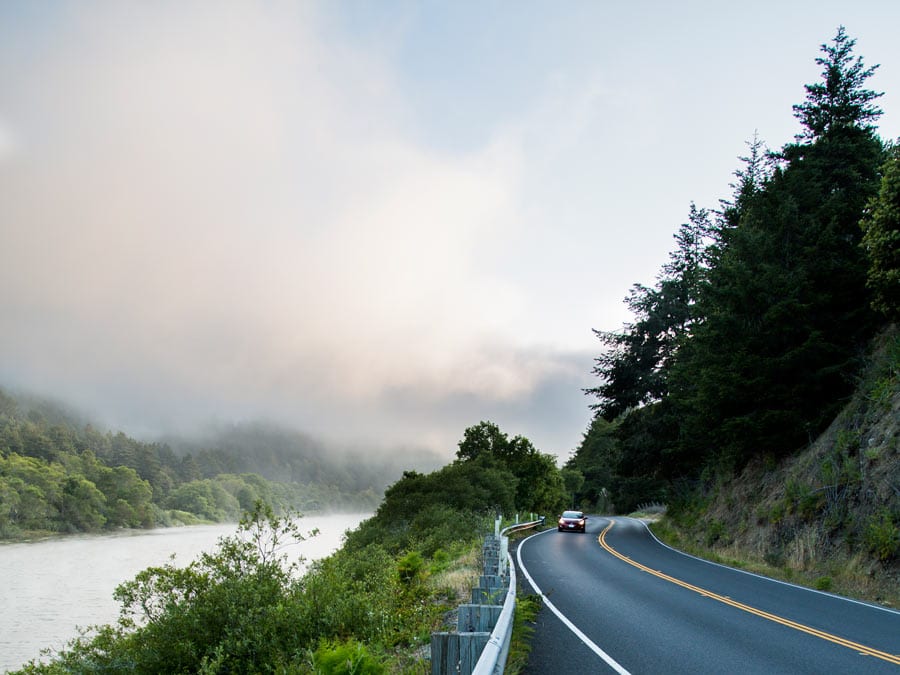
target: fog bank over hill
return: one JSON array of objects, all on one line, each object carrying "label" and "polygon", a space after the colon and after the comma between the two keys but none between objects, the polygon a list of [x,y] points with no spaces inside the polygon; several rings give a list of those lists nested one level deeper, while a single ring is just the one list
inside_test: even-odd
[{"label": "fog bank over hill", "polygon": [[253,471],[272,481],[320,483],[334,480],[333,473],[338,471],[345,475],[344,481],[360,490],[370,487],[382,489],[402,475],[405,470],[432,471],[446,462],[442,453],[437,453],[424,447],[383,445],[376,441],[371,444],[342,444],[324,440],[300,431],[293,430],[273,422],[260,420],[251,422],[209,425],[205,430],[189,436],[163,436],[159,440],[169,445],[177,455],[191,454],[196,456],[212,452],[220,453],[232,461],[225,468],[235,472]]}]

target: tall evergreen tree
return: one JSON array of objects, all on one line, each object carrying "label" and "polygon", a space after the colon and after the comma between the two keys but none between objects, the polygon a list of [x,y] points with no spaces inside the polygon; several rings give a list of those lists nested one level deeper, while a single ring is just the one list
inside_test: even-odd
[{"label": "tall evergreen tree", "polygon": [[856,41],[848,37],[844,27],[840,25],[831,45],[822,44],[820,48],[824,56],[816,58],[816,63],[823,67],[822,81],[806,85],[807,97],[804,103],[793,106],[795,115],[806,129],[797,139],[814,140],[842,128],[873,130],[872,124],[883,112],[872,102],[884,94],[863,88],[866,81],[880,65],[865,68],[862,57],[853,58],[853,51]]},{"label": "tall evergreen tree", "polygon": [[871,123],[881,112],[870,103],[879,95],[862,87],[875,68],[865,69],[861,58],[852,58],[853,43],[840,27],[832,45],[823,45],[822,83],[807,86],[807,102],[794,108],[806,129],[799,142],[785,146],[779,157],[781,164],[761,188],[749,194],[732,217],[735,225],[722,232],[723,247],[701,296],[701,322],[673,372],[673,396],[683,420],[681,455],[699,458],[719,457],[732,466],[759,452],[783,453],[800,445],[829,420],[841,398],[849,392],[859,353],[875,327],[866,299],[865,278],[867,262],[860,246],[859,220],[864,206],[876,188],[883,149]]},{"label": "tall evergreen tree", "polygon": [[679,344],[694,320],[696,299],[707,261],[706,250],[713,230],[708,212],[691,204],[688,223],[682,224],[675,236],[677,247],[670,255],[670,262],[664,265],[656,286],[651,288],[638,284],[634,285],[626,302],[637,320],[625,326],[621,333],[594,331],[605,347],[604,353],[596,359],[593,372],[603,380],[601,386],[586,390],[600,400],[593,406],[604,419],[611,420],[630,409],[661,400],[668,392],[668,371]]}]

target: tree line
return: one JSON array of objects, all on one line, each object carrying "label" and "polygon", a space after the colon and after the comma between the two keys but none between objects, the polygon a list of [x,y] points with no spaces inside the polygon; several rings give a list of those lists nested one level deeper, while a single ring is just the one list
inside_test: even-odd
[{"label": "tree line", "polygon": [[166,443],[138,441],[121,432],[102,431],[49,403],[14,397],[0,389],[0,539],[35,533],[93,532],[125,527],[139,528],[204,521],[236,520],[259,499],[280,511],[293,509],[307,512],[334,509],[372,511],[379,502],[385,486],[401,472],[390,462],[355,461],[350,457],[330,458],[325,450],[304,436],[268,427],[247,427],[230,429],[202,444],[175,446]]},{"label": "tree line", "polygon": [[676,245],[653,286],[634,284],[626,301],[635,319],[618,331],[594,331],[604,347],[593,368],[600,384],[586,392],[594,397],[595,416],[567,466],[585,476],[579,496],[587,502],[629,511],[642,502],[673,501],[713,475],[730,475],[755,457],[775,461],[805,446],[828,425],[852,392],[872,338],[896,321],[900,312],[900,147],[879,138],[875,124],[882,112],[876,103],[881,94],[865,86],[878,66],[869,67],[853,52],[855,43],[841,26],[831,42],[820,47],[821,80],[805,86],[806,99],[792,108],[803,129],[793,140],[774,152],[754,135],[736,173],[732,196],[712,211],[691,205],[688,220],[675,234]]}]

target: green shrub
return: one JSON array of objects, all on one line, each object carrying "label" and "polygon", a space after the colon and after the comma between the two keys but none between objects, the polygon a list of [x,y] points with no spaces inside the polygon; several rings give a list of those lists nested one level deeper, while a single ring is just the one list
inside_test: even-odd
[{"label": "green shrub", "polygon": [[380,675],[385,672],[385,667],[376,657],[372,655],[362,643],[352,640],[342,642],[327,640],[322,642],[313,654],[313,663],[316,675]]},{"label": "green shrub", "polygon": [[707,547],[710,547],[717,543],[726,533],[726,527],[721,521],[713,520],[708,527],[705,536],[705,543]]},{"label": "green shrub", "polygon": [[436,574],[446,570],[449,566],[452,559],[449,553],[443,549],[438,549],[433,553],[429,570],[430,574]]},{"label": "green shrub", "polygon": [[815,584],[815,589],[822,591],[830,591],[833,586],[833,579],[829,576],[823,576],[816,579]]},{"label": "green shrub", "polygon": [[406,583],[410,583],[421,578],[425,565],[422,555],[417,551],[410,551],[399,559],[397,566],[399,576],[401,580]]},{"label": "green shrub", "polygon": [[788,511],[794,513],[807,522],[812,521],[816,515],[825,505],[825,493],[821,491],[815,491],[808,485],[794,479],[789,479],[785,487],[785,506]]},{"label": "green shrub", "polygon": [[900,552],[900,528],[896,525],[890,512],[885,508],[878,516],[872,518],[865,532],[864,540],[870,551],[882,561],[887,561]]}]

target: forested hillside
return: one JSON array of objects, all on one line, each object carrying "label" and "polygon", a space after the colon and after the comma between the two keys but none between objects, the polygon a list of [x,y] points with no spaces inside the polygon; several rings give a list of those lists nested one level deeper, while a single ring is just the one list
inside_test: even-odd
[{"label": "forested hillside", "polygon": [[[878,137],[879,94],[865,86],[875,70],[854,53],[855,43],[841,27],[832,41],[820,49],[821,80],[805,87],[806,99],[792,108],[802,129],[795,139],[772,152],[755,136],[736,174],[733,195],[713,211],[691,205],[689,219],[677,232],[675,249],[652,287],[636,283],[626,301],[635,318],[619,332],[596,331],[604,348],[594,367],[600,383],[588,392],[595,397],[596,416],[567,466],[584,474],[581,500],[625,513],[646,502],[667,502],[673,515],[697,512],[716,488],[736,479],[748,465],[773,469],[801,452],[826,431],[860,386],[860,377],[876,345],[893,344],[879,386],[890,401],[899,387],[895,323],[900,315],[900,148]],[[859,428],[849,427],[837,453],[840,461],[820,458],[822,475],[805,488],[811,495],[803,507],[818,511],[834,506],[823,494],[850,489],[844,469],[865,465],[865,471],[880,471],[875,465],[896,466],[898,439],[896,430],[873,441],[858,438]],[[900,555],[900,484],[895,473],[871,510],[879,531],[878,557],[888,565]],[[832,511],[831,531],[842,528],[858,547],[866,524],[851,525]],[[897,410],[888,404],[880,414],[896,418]]]},{"label": "forested hillside", "polygon": [[[86,532],[125,527],[139,528],[202,521],[236,520],[260,498],[277,510],[292,509],[307,512],[334,509],[372,511],[380,501],[385,488],[402,473],[399,456],[393,462],[348,451],[336,453],[304,435],[265,425],[235,426],[200,441],[143,442],[119,432],[102,431],[56,404],[28,397],[16,398],[0,389],[0,539],[44,532]],[[414,461],[426,469],[434,464],[423,454],[402,456],[402,461]]]}]

